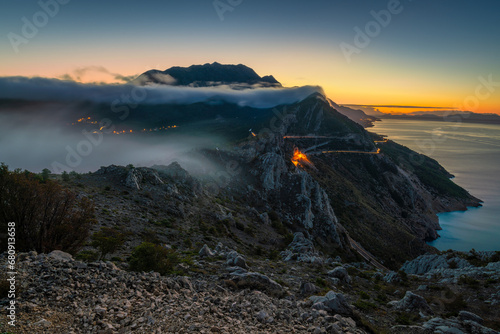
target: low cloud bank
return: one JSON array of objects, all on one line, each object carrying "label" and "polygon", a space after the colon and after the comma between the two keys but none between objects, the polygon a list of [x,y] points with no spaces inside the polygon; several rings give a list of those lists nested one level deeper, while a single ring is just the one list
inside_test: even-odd
[{"label": "low cloud bank", "polygon": [[288,88],[259,88],[236,90],[228,86],[204,87],[194,87],[159,85],[150,86],[118,85],[109,85],[83,84],[72,81],[45,78],[7,77],[0,77],[0,98],[48,101],[73,101],[90,100],[96,102],[105,102],[112,103],[125,97],[130,97],[136,102],[152,104],[187,104],[201,102],[212,102],[223,101],[243,106],[258,108],[269,108],[277,105],[294,103],[302,100],[314,93],[325,94],[320,86],[308,86]]}]

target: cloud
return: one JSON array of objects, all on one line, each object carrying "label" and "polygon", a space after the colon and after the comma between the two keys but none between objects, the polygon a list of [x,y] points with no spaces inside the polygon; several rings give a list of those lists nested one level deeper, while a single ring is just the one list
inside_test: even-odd
[{"label": "cloud", "polygon": [[[158,72],[154,73],[149,73],[149,78],[145,76],[140,76],[136,79],[134,81],[135,84],[142,85],[147,84],[153,82],[160,82],[166,85],[171,85],[175,84],[177,80],[173,77],[171,75]],[[153,81],[150,79],[154,79]]]},{"label": "cloud", "polygon": [[[247,106],[257,108],[268,108],[283,104],[291,104],[302,100],[314,93],[318,92],[324,95],[322,88],[318,86],[308,86],[288,88],[271,88],[233,89],[229,86],[203,87],[191,87],[162,85],[136,86],[128,84],[121,85],[115,84],[84,84],[71,81],[36,77],[32,78],[22,77],[0,77],[0,98],[46,101],[66,101],[70,102],[83,101],[105,102],[110,103],[114,101],[123,100],[123,96],[136,97],[135,102],[147,104],[186,104],[200,102],[212,102],[223,101],[241,106]],[[78,73],[86,73],[84,68]]]},{"label": "cloud", "polygon": [[60,76],[59,75],[59,79],[73,81],[82,81],[86,75],[97,72],[98,73],[102,73],[111,76],[114,80],[122,83],[126,83],[132,80],[137,77],[136,75],[130,76],[124,76],[120,74],[112,72],[102,66],[88,66],[84,67],[78,67],[71,73],[64,74]]}]

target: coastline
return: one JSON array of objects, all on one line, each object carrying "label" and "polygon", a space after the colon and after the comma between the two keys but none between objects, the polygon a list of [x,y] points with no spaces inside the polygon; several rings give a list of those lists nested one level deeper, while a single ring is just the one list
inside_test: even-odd
[{"label": "coastline", "polygon": [[[485,127],[473,124],[464,124],[459,127],[450,125],[441,127],[438,123],[425,123],[434,119],[421,120],[409,119],[415,122],[403,122],[409,118],[399,119],[382,118],[380,123],[376,123],[374,131],[385,134],[398,142],[411,148],[418,149],[423,153],[434,158],[453,173],[457,177],[449,177],[451,181],[466,190],[469,196],[463,199],[458,199],[448,195],[442,198],[434,197],[434,215],[437,225],[435,238],[426,238],[426,244],[440,250],[452,249],[462,251],[469,250],[473,248],[483,250],[494,250],[498,248],[494,238],[498,238],[499,232],[497,220],[499,204],[498,195],[498,183],[494,168],[498,151],[498,136],[495,132],[498,124],[485,123]],[[439,135],[434,135],[433,129],[439,127],[440,131]],[[488,143],[481,139],[488,136]],[[445,120],[440,119],[443,124]]]}]

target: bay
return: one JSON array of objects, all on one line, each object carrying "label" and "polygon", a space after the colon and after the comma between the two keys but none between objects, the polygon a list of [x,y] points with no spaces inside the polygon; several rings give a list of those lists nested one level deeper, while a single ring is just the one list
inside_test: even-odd
[{"label": "bay", "polygon": [[500,125],[491,124],[464,123],[433,121],[405,120],[386,119],[375,123],[374,127],[367,130],[383,135],[387,135],[389,139],[435,159],[456,177],[452,180],[467,190],[474,196],[484,201],[483,206],[479,208],[471,208],[464,212],[438,213],[440,225],[444,229],[438,232],[441,237],[429,244],[441,250],[451,249],[465,251],[472,249],[485,251],[500,250]]}]

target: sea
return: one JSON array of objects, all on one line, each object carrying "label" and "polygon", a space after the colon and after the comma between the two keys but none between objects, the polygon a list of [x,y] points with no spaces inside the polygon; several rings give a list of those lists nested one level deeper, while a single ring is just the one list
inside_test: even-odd
[{"label": "sea", "polygon": [[454,176],[453,181],[467,190],[474,196],[483,201],[483,206],[478,208],[470,208],[466,211],[460,211],[438,214],[442,230],[438,232],[440,238],[428,243],[440,250],[451,250],[468,251],[472,249],[483,251],[500,251],[500,124],[485,124],[457,122],[385,119],[375,123],[373,127],[366,130],[383,135],[396,142],[435,159]]}]

